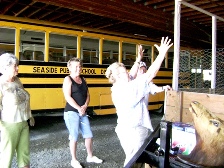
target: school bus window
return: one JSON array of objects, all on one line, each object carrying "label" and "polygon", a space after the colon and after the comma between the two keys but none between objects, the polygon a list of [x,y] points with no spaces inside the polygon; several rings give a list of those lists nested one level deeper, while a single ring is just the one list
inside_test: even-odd
[{"label": "school bus window", "polygon": [[64,62],[66,62],[73,57],[76,57],[77,53],[77,37],[75,36],[65,35],[50,33],[49,36],[49,61]]},{"label": "school bus window", "polygon": [[40,61],[44,61],[44,53],[41,51],[26,50],[22,52],[20,52],[20,56],[21,56],[20,60],[31,60]]},{"label": "school bus window", "polygon": [[148,67],[151,65],[151,53],[152,47],[147,45],[142,45],[144,52],[143,51],[143,56],[142,61],[145,62]]},{"label": "school bus window", "polygon": [[0,43],[0,55],[4,53],[10,53],[14,54],[14,50],[15,46],[16,45],[12,44]]},{"label": "school bus window", "polygon": [[38,32],[27,30],[21,30],[20,35],[20,40],[21,45],[20,50],[21,59],[19,60],[29,60],[44,61],[45,41],[45,33],[43,32]]},{"label": "school bus window", "polygon": [[76,49],[68,49],[67,47],[66,52],[67,52],[65,57],[63,54],[63,52],[64,48],[58,48],[52,47],[50,48],[49,49],[49,61],[52,62],[66,62],[72,58],[72,57],[76,57]]},{"label": "school bus window", "polygon": [[[49,47],[49,59],[50,63],[52,61],[56,61],[59,62],[57,61],[63,61],[62,57],[63,59],[63,49],[61,48]],[[61,60],[60,59],[61,57]]]},{"label": "school bus window", "polygon": [[82,55],[83,61],[84,63],[88,63],[99,64],[99,52],[95,50],[82,50]]},{"label": "school bus window", "polygon": [[20,60],[32,60],[43,61],[44,57],[44,53],[41,51],[26,50],[22,53],[20,53]]},{"label": "school bus window", "polygon": [[122,55],[122,61],[124,65],[133,65],[136,59],[136,44],[124,43],[123,41],[122,46],[122,52],[123,50]]},{"label": "school bus window", "polygon": [[117,62],[118,61],[119,51],[119,42],[104,40],[103,44],[103,48],[102,63],[105,64],[110,64],[114,62]]},{"label": "school bus window", "polygon": [[0,28],[0,54],[8,52],[9,53],[13,53],[14,55],[15,43],[15,29],[4,28]]},{"label": "school bus window", "polygon": [[173,68],[173,64],[174,52],[168,52],[168,67],[166,68]]},{"label": "school bus window", "polygon": [[99,39],[95,39],[86,37],[82,37],[81,40],[81,59],[82,59],[84,63],[88,63],[99,64]]}]

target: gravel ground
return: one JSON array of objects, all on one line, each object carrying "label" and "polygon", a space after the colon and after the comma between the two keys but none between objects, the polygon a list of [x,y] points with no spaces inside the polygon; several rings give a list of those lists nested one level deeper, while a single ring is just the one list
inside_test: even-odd
[{"label": "gravel ground", "polygon": [[[71,159],[68,143],[68,132],[65,126],[64,121],[62,116],[52,116],[50,117],[35,117],[36,125],[30,128],[31,150],[31,168],[69,168],[71,167],[70,163]],[[86,150],[84,144],[84,140],[80,135],[78,140],[77,155],[78,159],[83,167],[88,168],[122,168],[125,156],[115,132],[115,129],[117,117],[116,115],[109,115],[105,116],[94,116],[90,118],[91,126],[94,135],[93,140],[93,150],[95,155],[104,160],[103,164],[88,163],[85,161],[86,157]],[[161,118],[161,115],[151,114],[152,124],[154,128],[158,125]],[[18,168],[14,157],[12,168]]]}]

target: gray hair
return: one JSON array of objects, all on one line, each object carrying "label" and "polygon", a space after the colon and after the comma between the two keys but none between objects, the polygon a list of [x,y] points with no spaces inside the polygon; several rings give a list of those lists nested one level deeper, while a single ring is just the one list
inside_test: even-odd
[{"label": "gray hair", "polygon": [[1,55],[0,58],[0,72],[2,73],[4,69],[8,66],[14,65],[14,64],[18,65],[19,63],[19,62],[15,55],[11,53],[5,53]]},{"label": "gray hair", "polygon": [[80,62],[80,65],[83,66],[83,63],[81,59],[74,57],[70,59],[67,63],[67,67],[69,68],[71,64],[71,62]]}]

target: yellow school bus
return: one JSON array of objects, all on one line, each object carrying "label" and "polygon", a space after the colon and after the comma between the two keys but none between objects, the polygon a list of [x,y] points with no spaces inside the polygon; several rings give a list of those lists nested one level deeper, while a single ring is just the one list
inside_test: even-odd
[{"label": "yellow school bus", "polygon": [[[19,72],[18,76],[22,82],[25,88],[31,94],[31,108],[33,113],[43,115],[55,113],[62,113],[65,105],[65,100],[62,91],[62,85],[64,77],[69,74],[67,67],[67,61],[73,57],[77,57],[83,59],[83,66],[82,75],[86,78],[90,93],[90,102],[88,112],[97,115],[104,115],[116,113],[114,106],[111,99],[111,93],[110,89],[111,85],[105,75],[106,68],[113,62],[123,62],[129,70],[136,60],[137,45],[142,44],[145,50],[143,59],[149,67],[156,57],[157,52],[154,48],[154,42],[105,34],[93,31],[89,32],[77,29],[73,26],[65,25],[54,23],[45,23],[33,20],[24,19],[13,17],[0,18],[0,54],[8,52],[15,54],[19,60]],[[168,85],[172,85],[172,68],[173,52],[171,49],[167,55],[160,70],[155,78],[153,82],[159,86]],[[150,97],[149,104],[149,110],[157,110],[162,107],[164,100],[164,93],[159,93]]]}]

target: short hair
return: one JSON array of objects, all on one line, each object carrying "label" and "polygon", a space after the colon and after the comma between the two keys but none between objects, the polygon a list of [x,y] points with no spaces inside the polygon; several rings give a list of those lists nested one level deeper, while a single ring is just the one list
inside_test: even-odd
[{"label": "short hair", "polygon": [[83,63],[81,59],[74,57],[70,59],[67,63],[67,67],[69,68],[71,64],[71,62],[80,62],[80,65],[83,66]]},{"label": "short hair", "polygon": [[0,73],[4,72],[3,71],[3,69],[4,69],[8,66],[15,65],[13,64],[19,65],[19,61],[15,55],[11,53],[5,53],[1,55],[0,58]]},{"label": "short hair", "polygon": [[118,68],[123,67],[125,68],[124,64],[122,63],[115,62],[111,64],[107,69],[105,73],[105,75],[109,80],[109,82],[113,84],[114,83],[116,82],[117,74],[118,76],[119,72]]}]

